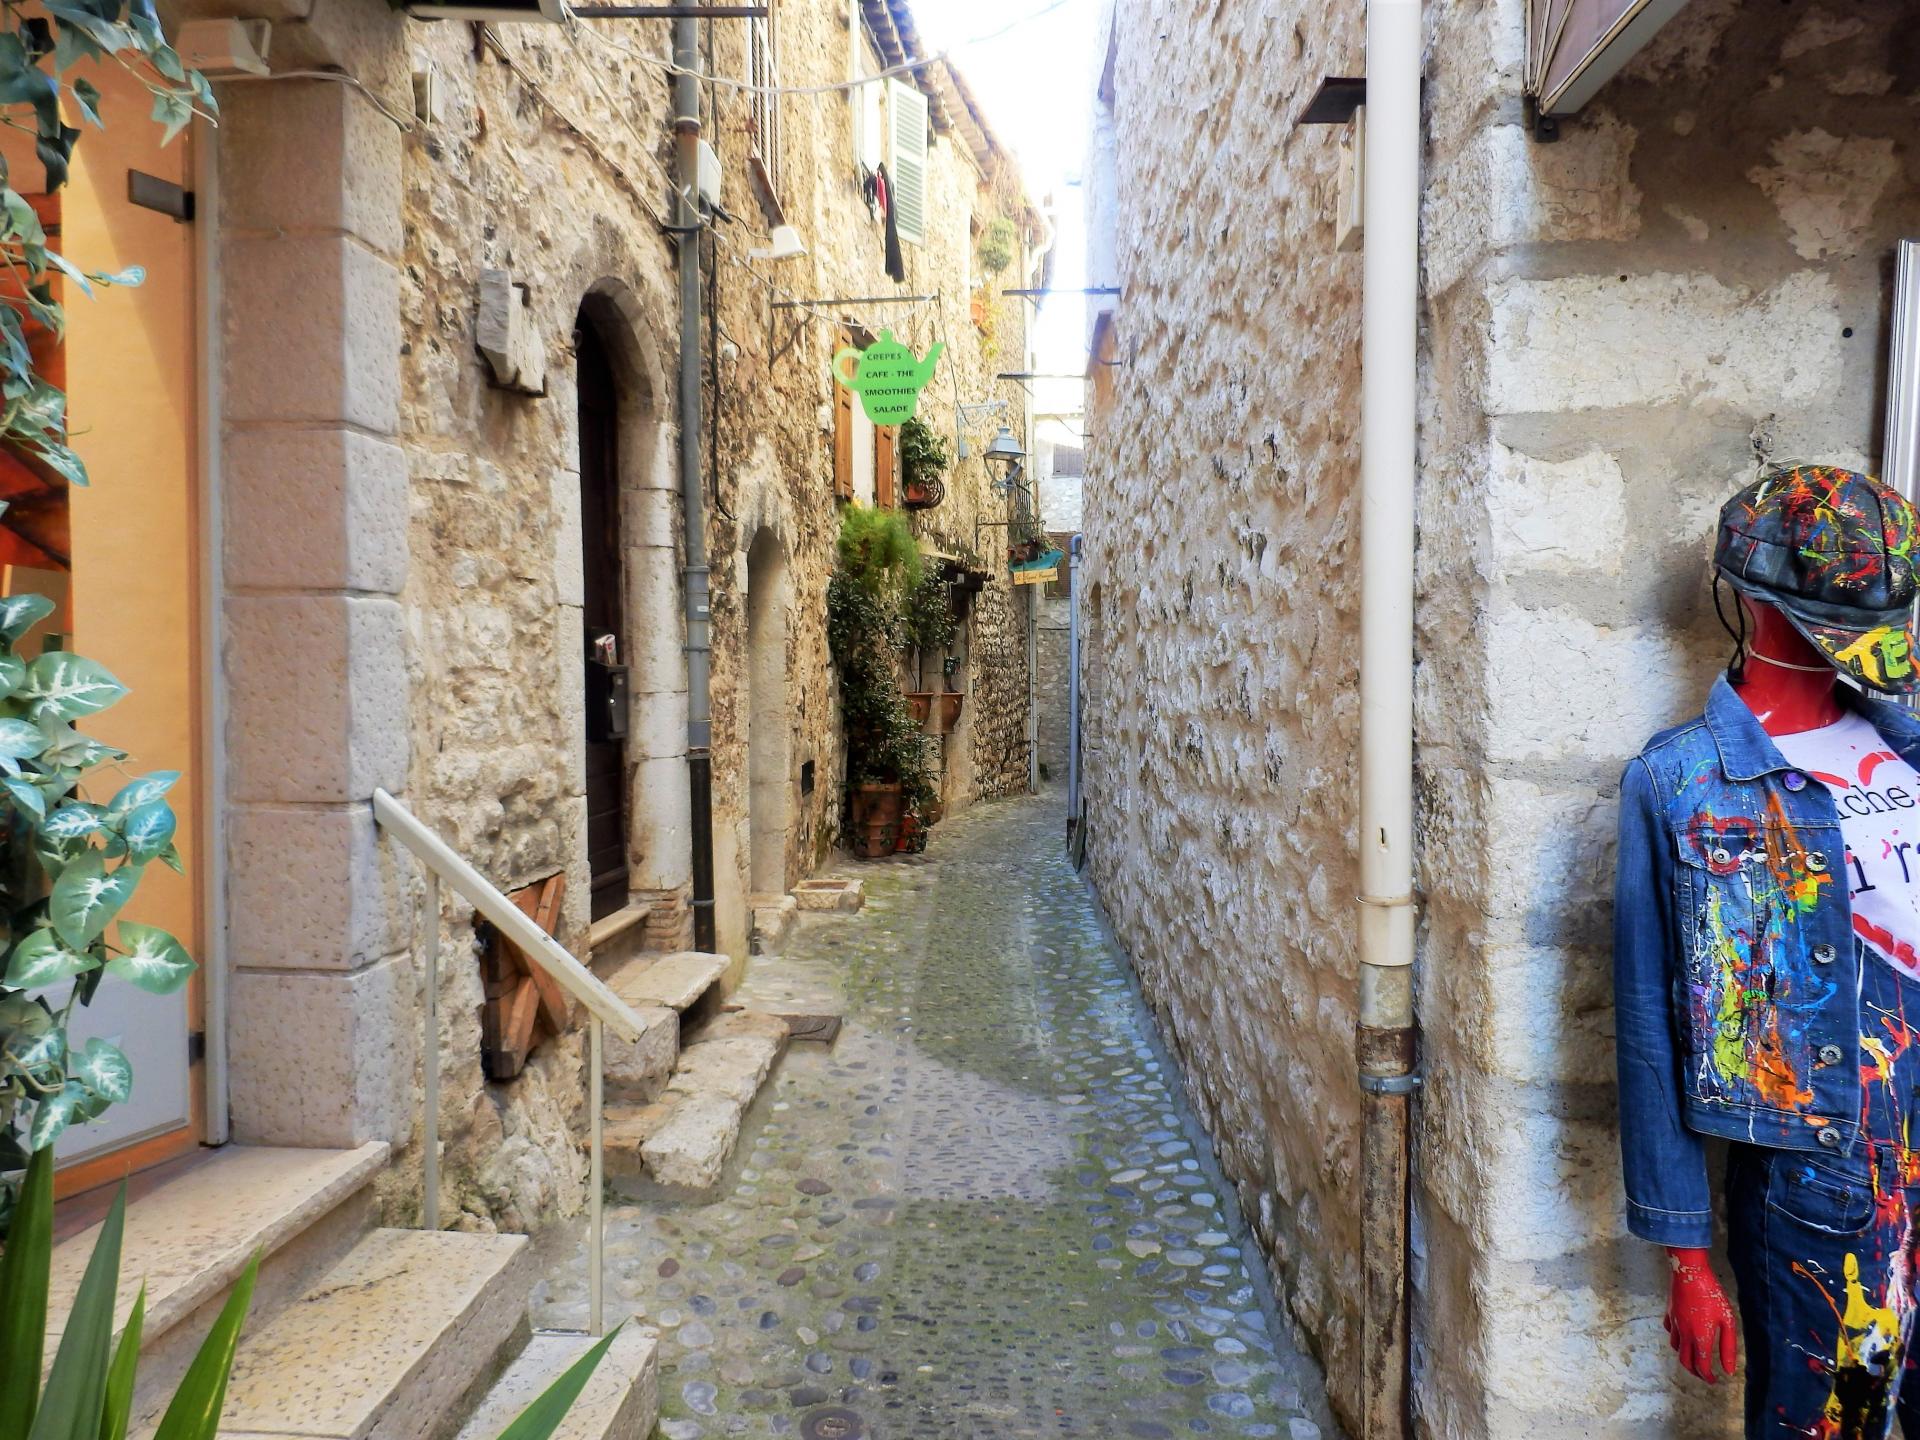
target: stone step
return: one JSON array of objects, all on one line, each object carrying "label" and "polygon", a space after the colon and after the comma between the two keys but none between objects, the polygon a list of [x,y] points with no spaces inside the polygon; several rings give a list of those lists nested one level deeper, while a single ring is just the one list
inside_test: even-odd
[{"label": "stone step", "polygon": [[667,1006],[643,1006],[637,1012],[645,1024],[639,1041],[630,1041],[609,1030],[604,1037],[605,1089],[609,1099],[642,1104],[656,1099],[668,1081],[680,1047],[681,1013]]},{"label": "stone step", "polygon": [[620,964],[604,978],[611,989],[630,1005],[639,1008],[666,1008],[683,1012],[691,1008],[714,988],[730,964],[728,956],[694,951],[682,951],[664,955],[642,954]]},{"label": "stone step", "polygon": [[527,1237],[379,1228],[366,1236],[342,1261],[239,1348],[219,1432],[222,1437],[302,1436],[307,1440],[428,1440],[448,1428],[444,1422],[494,1369],[502,1348],[524,1322],[530,1263]]},{"label": "stone step", "polygon": [[819,878],[801,881],[794,887],[793,896],[799,910],[811,912],[831,911],[854,912],[862,908],[864,903],[864,882],[857,878]]},{"label": "stone step", "polygon": [[[229,1145],[128,1203],[115,1327],[123,1326],[143,1282],[147,1295],[134,1414],[141,1415],[170,1397],[239,1275],[256,1252],[263,1255],[250,1312],[250,1329],[256,1330],[340,1259],[373,1224],[371,1182],[385,1165],[389,1147],[376,1141],[348,1151]],[[52,1256],[47,1353],[49,1364],[100,1230],[96,1224],[58,1243]]]},{"label": "stone step", "polygon": [[793,895],[753,895],[749,901],[752,918],[752,952],[758,954],[769,953],[776,949],[790,932],[797,918],[799,906]]},{"label": "stone step", "polygon": [[[618,1333],[554,1436],[554,1440],[643,1440],[652,1435],[658,1414],[658,1373],[656,1333],[629,1321]],[[491,1389],[460,1430],[456,1440],[495,1440],[541,1392],[596,1343],[591,1336],[551,1332],[536,1334]]]},{"label": "stone step", "polygon": [[661,1185],[699,1191],[715,1185],[738,1139],[742,1118],[787,1044],[788,1028],[778,1017],[747,1011],[724,1013],[689,1036],[666,1088],[657,1101],[641,1107],[611,1107],[607,1113],[605,1137],[608,1171],[618,1178],[648,1178]]}]

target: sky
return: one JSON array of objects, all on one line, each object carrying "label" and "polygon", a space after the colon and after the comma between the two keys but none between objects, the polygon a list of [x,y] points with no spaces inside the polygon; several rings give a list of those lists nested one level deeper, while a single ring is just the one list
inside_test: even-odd
[{"label": "sky", "polygon": [[[1043,205],[1050,196],[1058,218],[1052,282],[1056,288],[1084,285],[1084,249],[1080,180],[1094,104],[1100,0],[913,0],[914,17],[926,45],[949,52],[982,106],[999,139],[1017,154],[1030,196]],[[1085,368],[1084,298],[1076,294],[1055,294],[1044,303],[1034,329],[1035,370],[1080,375]],[[1036,383],[1036,411],[1079,409],[1082,386],[1077,382]]]}]

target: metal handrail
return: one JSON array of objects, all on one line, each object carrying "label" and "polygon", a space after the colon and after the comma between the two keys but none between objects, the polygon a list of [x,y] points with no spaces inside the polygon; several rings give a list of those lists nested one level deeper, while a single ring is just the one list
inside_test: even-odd
[{"label": "metal handrail", "polygon": [[644,1027],[640,1015],[388,792],[376,788],[372,798],[376,821],[418,858],[426,872],[426,1054],[423,1066],[423,1104],[429,1118],[423,1156],[424,1228],[439,1230],[439,1077],[438,960],[440,923],[439,882],[443,878],[527,956],[588,1009],[589,1022],[590,1173],[589,1177],[590,1327],[593,1335],[604,1334],[604,1150],[603,1146],[604,1026],[631,1041],[638,1041]]}]

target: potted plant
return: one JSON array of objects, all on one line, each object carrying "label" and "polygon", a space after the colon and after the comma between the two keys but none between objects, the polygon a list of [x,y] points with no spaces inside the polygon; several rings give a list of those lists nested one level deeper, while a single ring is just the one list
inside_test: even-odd
[{"label": "potted plant", "polygon": [[920,555],[904,519],[895,512],[856,506],[843,511],[835,570],[828,588],[828,637],[837,672],[848,751],[847,822],[856,853],[868,859],[891,854],[897,842],[902,815],[910,801],[932,787],[921,729],[898,685],[898,652],[907,644],[903,601],[923,583]]},{"label": "potted plant", "polygon": [[901,425],[899,437],[903,482],[903,504],[909,509],[923,509],[935,507],[945,498],[945,487],[940,477],[951,466],[951,456],[944,438],[936,431],[917,418],[910,418]]}]

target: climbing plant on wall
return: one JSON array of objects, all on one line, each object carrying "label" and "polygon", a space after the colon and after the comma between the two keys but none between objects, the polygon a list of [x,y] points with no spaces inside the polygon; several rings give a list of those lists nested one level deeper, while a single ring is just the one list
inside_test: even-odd
[{"label": "climbing plant on wall", "polygon": [[[104,667],[82,656],[29,643],[29,631],[55,609],[50,599],[31,594],[0,598],[0,917],[5,958],[0,967],[0,1235],[7,1233],[28,1155],[129,1097],[134,1077],[126,1055],[106,1040],[69,1041],[68,1022],[109,980],[164,994],[184,985],[194,966],[177,939],[154,927],[118,919],[152,861],[180,869],[173,812],[164,797],[177,774],[128,775],[125,753],[83,734],[74,723],[113,705],[126,691]],[[87,483],[86,466],[69,442],[65,395],[43,370],[64,336],[63,283],[91,297],[95,286],[137,284],[144,276],[137,267],[111,274],[87,270],[55,249],[33,200],[64,185],[83,126],[104,126],[102,92],[86,74],[115,64],[137,79],[152,99],[150,116],[172,140],[198,112],[213,113],[214,99],[203,76],[186,68],[166,39],[149,0],[38,0],[34,6],[0,0],[0,119],[33,142],[35,165],[0,164],[0,451],[48,488]]]}]

